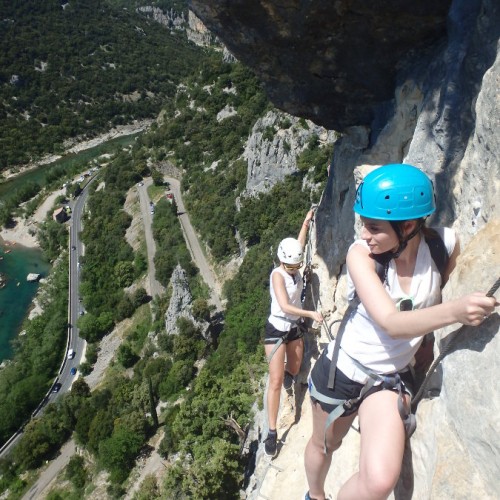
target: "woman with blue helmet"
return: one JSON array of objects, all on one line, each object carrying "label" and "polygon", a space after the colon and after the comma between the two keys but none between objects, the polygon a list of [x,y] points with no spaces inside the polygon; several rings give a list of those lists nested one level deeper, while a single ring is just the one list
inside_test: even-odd
[{"label": "woman with blue helmet", "polygon": [[[337,499],[386,499],[393,490],[400,474],[405,442],[405,429],[412,424],[409,408],[413,385],[411,365],[424,336],[428,333],[454,323],[478,325],[495,309],[496,301],[482,293],[475,293],[441,304],[441,274],[432,257],[426,238],[425,218],[436,210],[432,181],[414,165],[392,164],[375,169],[366,176],[357,191],[354,207],[362,222],[361,238],[351,245],[346,258],[349,300],[355,300],[358,304],[346,319],[339,346],[333,342],[325,349],[313,368],[309,381],[313,419],[313,432],[305,451],[305,465],[309,488],[306,499],[325,499],[324,483],[331,463],[333,451],[339,448],[355,417],[359,417],[361,436],[359,470],[340,489]],[[445,280],[454,267],[460,248],[455,234],[450,228],[436,228],[449,256],[447,268],[443,274]],[[381,277],[376,264],[384,269]]]}]

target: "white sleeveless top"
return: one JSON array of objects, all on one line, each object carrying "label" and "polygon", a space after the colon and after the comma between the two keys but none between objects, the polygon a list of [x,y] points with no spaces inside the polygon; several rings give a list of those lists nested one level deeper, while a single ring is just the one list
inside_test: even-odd
[{"label": "white sleeveless top", "polygon": [[[341,342],[341,348],[339,352],[338,368],[347,376],[353,380],[364,383],[368,377],[356,367],[349,357],[350,356],[365,366],[380,374],[387,374],[403,370],[412,362],[414,355],[418,349],[423,337],[419,337],[408,339],[396,339],[391,337],[371,319],[364,306],[360,302],[356,311],[346,325]],[[411,283],[410,294],[405,294],[400,288],[394,259],[390,261],[387,276],[387,282],[383,285],[395,303],[404,298],[411,297],[415,309],[425,308],[441,302],[441,275],[431,256],[428,245],[422,236],[419,246],[414,272]],[[456,242],[456,236],[454,231],[448,228],[435,228],[443,240],[449,256],[453,252]],[[355,289],[348,271],[348,296],[349,300],[353,298]],[[328,358],[332,358],[334,341],[328,345]],[[363,240],[358,240],[352,244],[368,246]]]},{"label": "white sleeveless top", "polygon": [[268,320],[277,330],[285,332],[289,331],[300,317],[295,315],[287,314],[282,310],[279,304],[274,291],[272,278],[274,273],[279,273],[284,277],[286,291],[289,299],[289,304],[302,309],[301,298],[302,286],[303,282],[301,273],[298,271],[292,276],[280,267],[276,267],[271,273],[270,278],[271,312]]}]

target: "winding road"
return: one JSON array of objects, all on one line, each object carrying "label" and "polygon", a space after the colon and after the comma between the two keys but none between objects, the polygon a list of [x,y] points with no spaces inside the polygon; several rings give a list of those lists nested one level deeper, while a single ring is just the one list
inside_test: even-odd
[{"label": "winding road", "polygon": [[[199,240],[186,212],[180,190],[180,183],[177,179],[169,177],[165,179],[169,184],[177,205],[178,216],[182,227],[185,238],[193,260],[198,267],[201,275],[211,291],[211,302],[216,308],[218,312],[223,310],[220,295],[221,288],[202,250]],[[164,289],[155,277],[154,257],[156,248],[152,233],[152,217],[147,187],[151,185],[152,181],[149,177],[137,185],[141,210],[141,215],[144,225],[148,262],[149,292],[153,297],[164,293]],[[68,464],[71,457],[76,451],[75,441],[71,439],[63,445],[57,458],[50,462],[27,493],[23,496],[21,500],[34,500],[40,497],[43,493],[57,478],[62,469]],[[81,214],[86,196],[81,196],[78,205],[74,207],[71,228],[71,245],[75,246],[71,260],[70,269],[71,277],[70,284],[70,318],[76,318],[80,307],[77,294],[78,286],[78,270],[77,260],[81,250],[78,238]],[[77,335],[70,336],[69,346],[74,346],[76,353],[81,353],[82,349],[78,343],[79,339],[77,332],[72,332]],[[67,372],[70,366],[65,366]]]}]

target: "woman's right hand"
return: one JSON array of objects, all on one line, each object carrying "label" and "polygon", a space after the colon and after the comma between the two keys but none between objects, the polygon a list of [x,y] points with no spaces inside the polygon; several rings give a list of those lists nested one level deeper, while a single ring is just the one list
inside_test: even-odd
[{"label": "woman's right hand", "polygon": [[309,317],[315,321],[320,324],[323,322],[323,317],[321,313],[317,311],[309,311],[311,312],[311,316]]},{"label": "woman's right hand", "polygon": [[478,326],[492,313],[499,304],[494,297],[487,297],[485,293],[477,292],[457,299],[456,310],[456,320],[465,325]]}]

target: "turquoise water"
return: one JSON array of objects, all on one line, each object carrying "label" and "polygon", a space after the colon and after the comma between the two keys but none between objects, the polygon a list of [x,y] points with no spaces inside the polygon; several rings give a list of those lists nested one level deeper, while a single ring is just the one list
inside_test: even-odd
[{"label": "turquoise water", "polygon": [[26,277],[30,273],[40,274],[42,278],[47,276],[50,268],[49,262],[45,261],[40,250],[28,248],[17,245],[10,246],[0,245],[0,273],[7,278],[7,285],[0,290],[0,362],[11,357],[13,353],[10,343],[20,331],[23,321],[28,314],[29,308],[38,289],[40,283],[31,283],[26,281]]}]

